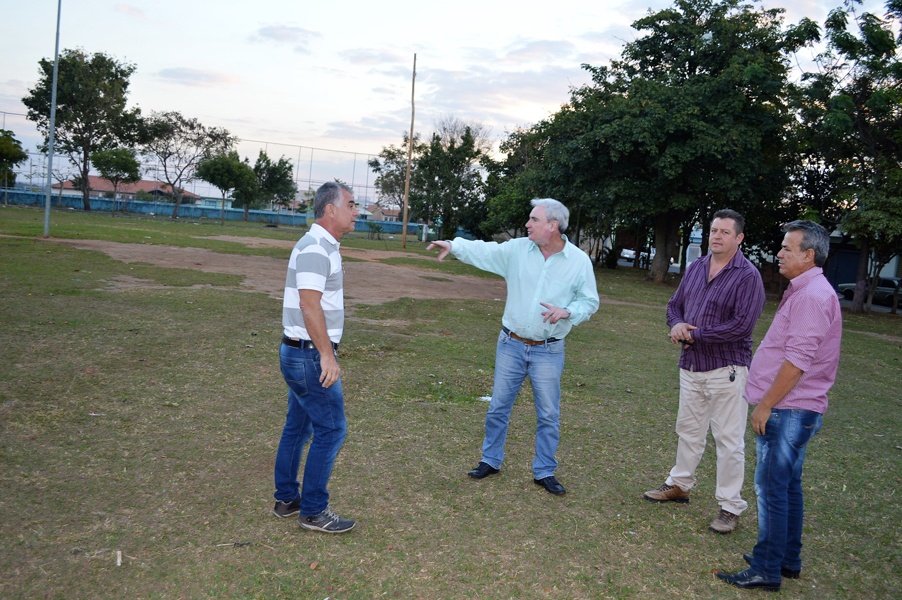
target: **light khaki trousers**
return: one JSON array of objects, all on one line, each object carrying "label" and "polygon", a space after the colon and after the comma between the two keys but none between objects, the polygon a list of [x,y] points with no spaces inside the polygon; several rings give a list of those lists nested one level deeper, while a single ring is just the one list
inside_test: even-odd
[{"label": "light khaki trousers", "polygon": [[695,472],[705,450],[707,433],[710,427],[715,443],[717,463],[717,477],[715,497],[722,509],[739,516],[749,506],[741,497],[745,466],[744,445],[744,435],[747,421],[748,409],[742,395],[748,375],[748,367],[732,367],[735,373],[734,382],[729,379],[731,366],[704,372],[695,372],[680,369],[680,396],[676,427],[679,438],[676,463],[666,481],[667,485],[676,486],[688,491],[696,484]]}]

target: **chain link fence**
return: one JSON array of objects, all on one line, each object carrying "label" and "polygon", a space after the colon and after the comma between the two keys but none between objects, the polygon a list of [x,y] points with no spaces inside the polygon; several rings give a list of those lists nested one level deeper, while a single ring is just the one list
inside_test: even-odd
[{"label": "chain link fence", "polygon": [[[305,192],[316,189],[325,182],[338,179],[347,184],[354,190],[356,201],[363,207],[376,202],[377,192],[374,186],[375,175],[369,167],[368,162],[374,154],[247,139],[239,139],[235,147],[242,159],[247,157],[252,166],[262,149],[274,162],[284,157],[291,161],[294,169],[294,179],[299,192],[299,199],[303,199]],[[14,169],[17,175],[17,188],[35,191],[46,191],[47,155],[34,151],[28,151],[29,158]],[[27,141],[35,137],[34,124],[26,119],[24,114],[0,111],[0,128],[10,130],[26,147]],[[54,153],[53,161],[54,176],[52,184],[68,181],[77,174],[67,155]],[[142,165],[142,179],[164,182],[161,165],[152,157],[138,155]],[[201,180],[196,180],[184,186],[186,190],[204,198],[222,199],[221,191]]]}]

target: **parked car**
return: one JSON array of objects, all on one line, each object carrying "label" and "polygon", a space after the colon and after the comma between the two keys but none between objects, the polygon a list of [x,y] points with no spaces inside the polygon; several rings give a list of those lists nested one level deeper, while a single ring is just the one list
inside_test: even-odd
[{"label": "parked car", "polygon": [[624,248],[621,252],[620,259],[627,261],[635,261],[635,250],[629,249]]},{"label": "parked car", "polygon": [[[899,281],[899,278],[891,278],[881,277],[878,281],[878,286],[874,294],[873,303],[878,304],[891,305],[896,287]],[[856,285],[854,282],[837,285],[837,294],[847,300],[852,300],[854,296],[854,292]]]}]

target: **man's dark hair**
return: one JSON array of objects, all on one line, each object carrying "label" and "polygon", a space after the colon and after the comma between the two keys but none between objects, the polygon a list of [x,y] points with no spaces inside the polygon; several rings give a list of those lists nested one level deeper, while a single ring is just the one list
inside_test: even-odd
[{"label": "man's dark hair", "polygon": [[733,220],[735,224],[736,234],[738,235],[743,233],[745,221],[744,217],[739,213],[730,209],[722,209],[716,212],[715,212],[712,218],[712,224],[714,219],[729,219]]},{"label": "man's dark hair", "polygon": [[325,214],[326,207],[330,204],[340,205],[342,201],[342,190],[347,191],[353,198],[353,192],[347,185],[336,182],[327,182],[318,188],[315,194],[314,205],[314,216],[315,220],[321,219]]},{"label": "man's dark hair", "polygon": [[810,249],[814,249],[814,265],[821,268],[825,263],[829,253],[829,235],[826,229],[821,225],[809,220],[797,220],[787,223],[782,227],[782,231],[787,232],[801,231],[803,235],[800,245],[800,249],[804,252]]}]

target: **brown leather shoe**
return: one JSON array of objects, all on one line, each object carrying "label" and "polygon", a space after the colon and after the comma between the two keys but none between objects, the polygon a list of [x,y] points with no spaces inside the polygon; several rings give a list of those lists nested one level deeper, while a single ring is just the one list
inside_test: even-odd
[{"label": "brown leather shoe", "polygon": [[739,520],[739,516],[722,509],[721,509],[716,518],[709,524],[709,529],[720,534],[728,534],[734,531],[738,525]]},{"label": "brown leather shoe", "polygon": [[683,490],[677,486],[670,486],[664,483],[659,488],[645,492],[643,496],[645,499],[656,502],[666,502],[671,501],[679,503],[688,503],[690,492]]}]

